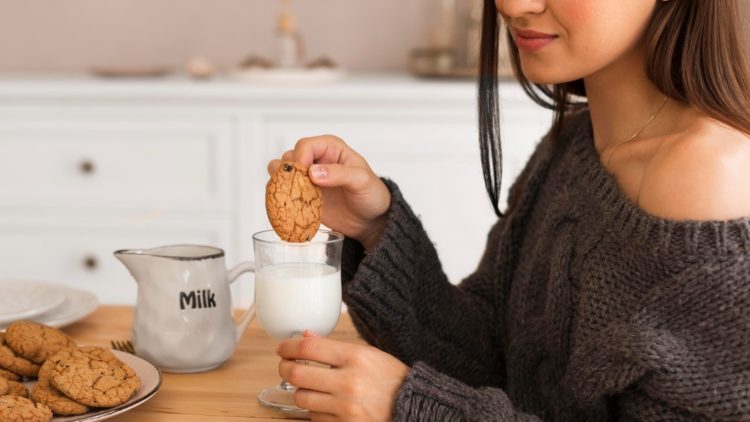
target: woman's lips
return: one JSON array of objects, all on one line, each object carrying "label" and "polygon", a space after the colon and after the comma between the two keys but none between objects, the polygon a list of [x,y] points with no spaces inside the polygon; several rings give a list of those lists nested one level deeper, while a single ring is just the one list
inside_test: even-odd
[{"label": "woman's lips", "polygon": [[538,51],[552,42],[557,39],[557,36],[553,34],[548,34],[531,30],[514,30],[512,32],[515,34],[514,41],[517,47],[525,51],[532,52]]}]

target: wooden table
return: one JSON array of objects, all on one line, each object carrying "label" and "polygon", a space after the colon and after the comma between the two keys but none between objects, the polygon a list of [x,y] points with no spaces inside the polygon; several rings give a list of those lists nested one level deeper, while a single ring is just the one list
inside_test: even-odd
[{"label": "wooden table", "polygon": [[[277,412],[261,407],[256,400],[256,394],[264,388],[277,385],[280,381],[277,371],[279,359],[274,352],[277,342],[266,335],[256,320],[251,323],[231,358],[220,367],[209,372],[194,374],[178,374],[164,373],[163,384],[155,396],[137,408],[111,420],[115,422],[136,421],[140,422],[161,421],[236,421],[245,419],[261,422],[270,422],[285,418]],[[63,329],[81,343],[110,347],[110,340],[130,340],[133,317],[133,307],[103,306],[83,320]],[[343,313],[335,331],[328,337],[355,343],[364,343],[355,331],[348,313]]]}]

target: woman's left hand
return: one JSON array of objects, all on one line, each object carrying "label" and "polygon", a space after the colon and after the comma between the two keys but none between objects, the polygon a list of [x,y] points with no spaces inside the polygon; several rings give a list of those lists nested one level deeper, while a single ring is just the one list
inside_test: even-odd
[{"label": "woman's left hand", "polygon": [[[394,357],[373,347],[348,343],[320,337],[306,331],[304,337],[287,340],[281,343],[276,351],[282,358],[279,365],[279,373],[283,379],[298,387],[294,397],[296,405],[309,410],[312,421],[317,422],[340,421],[390,421],[396,396],[409,371],[408,367]],[[330,368],[302,365],[294,360],[307,360],[330,365]]]}]

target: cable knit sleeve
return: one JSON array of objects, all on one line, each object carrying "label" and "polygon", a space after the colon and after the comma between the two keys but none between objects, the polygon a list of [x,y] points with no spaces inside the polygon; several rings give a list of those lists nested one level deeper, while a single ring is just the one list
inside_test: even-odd
[{"label": "cable knit sleeve", "polygon": [[608,324],[598,335],[585,338],[575,347],[565,382],[581,403],[591,403],[603,397],[614,397],[622,418],[629,420],[750,420],[750,263],[745,255],[708,258],[708,262],[692,265],[673,278],[656,284],[634,308],[635,312],[629,320]]},{"label": "cable knit sleeve", "polygon": [[393,413],[393,421],[425,422],[494,421],[542,421],[538,416],[517,411],[506,394],[500,389],[487,387],[477,388],[472,388],[450,377],[440,373],[420,361],[412,369],[400,391]]},{"label": "cable knit sleeve", "polygon": [[420,360],[447,374],[472,385],[500,385],[504,380],[501,333],[502,319],[497,313],[502,307],[502,276],[498,271],[512,254],[498,254],[503,227],[501,222],[490,231],[488,246],[478,270],[458,286],[452,285],[444,274],[436,251],[420,222],[403,198],[397,186],[386,180],[392,196],[387,225],[378,245],[367,256],[357,242],[347,239],[343,259],[344,298],[349,307],[355,325],[366,340],[410,365]]}]

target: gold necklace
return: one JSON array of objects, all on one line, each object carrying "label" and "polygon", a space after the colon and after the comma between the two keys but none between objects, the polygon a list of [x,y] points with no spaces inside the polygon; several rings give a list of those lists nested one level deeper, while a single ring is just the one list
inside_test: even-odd
[{"label": "gold necklace", "polygon": [[651,124],[663,109],[667,102],[669,97],[665,96],[663,101],[657,110],[649,117],[644,126],[624,141],[616,144],[612,145],[607,161],[607,167],[609,168],[612,157],[615,150],[618,146],[625,144],[638,138]]}]

